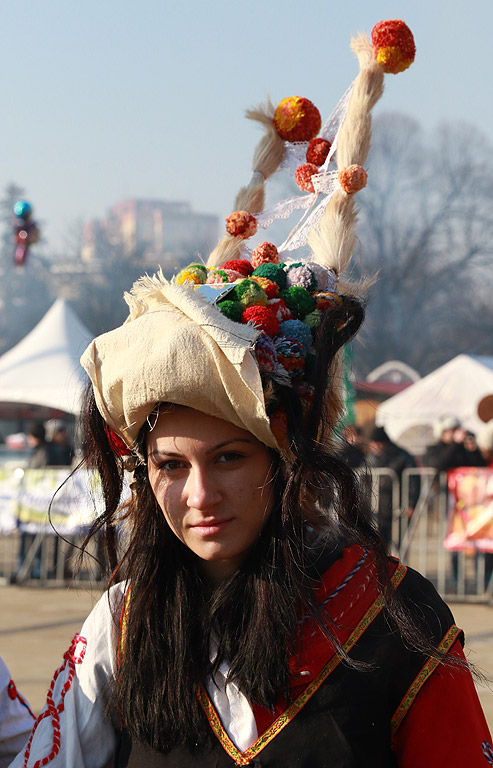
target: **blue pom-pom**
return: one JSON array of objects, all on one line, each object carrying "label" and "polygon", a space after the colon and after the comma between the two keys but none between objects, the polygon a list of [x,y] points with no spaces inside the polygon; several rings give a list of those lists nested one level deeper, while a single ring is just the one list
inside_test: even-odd
[{"label": "blue pom-pom", "polygon": [[281,335],[286,336],[300,343],[303,348],[305,356],[309,352],[312,345],[312,334],[309,326],[300,320],[293,319],[282,322],[280,326],[279,333]]}]

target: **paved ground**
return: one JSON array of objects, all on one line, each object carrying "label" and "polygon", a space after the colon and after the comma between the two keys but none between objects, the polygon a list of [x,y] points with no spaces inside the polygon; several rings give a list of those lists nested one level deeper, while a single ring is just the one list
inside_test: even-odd
[{"label": "paved ground", "polygon": [[[100,595],[80,587],[65,589],[6,586],[0,588],[0,652],[9,667],[18,687],[28,699],[35,711],[39,711],[43,705],[46,692],[54,670],[59,666],[63,653],[68,647],[73,636],[80,628],[84,619]],[[489,687],[481,685],[478,690],[490,727],[493,731],[493,607],[469,604],[453,604],[452,608],[458,625],[466,631],[468,657],[492,682]]]}]

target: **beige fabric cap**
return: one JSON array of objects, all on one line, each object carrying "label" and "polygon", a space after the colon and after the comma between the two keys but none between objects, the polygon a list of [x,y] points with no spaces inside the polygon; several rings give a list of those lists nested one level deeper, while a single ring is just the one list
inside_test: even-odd
[{"label": "beige fabric cap", "polygon": [[268,446],[278,449],[278,444],[271,430],[265,406],[259,370],[253,350],[259,332],[250,326],[231,321],[215,307],[198,297],[190,286],[171,285],[160,275],[141,278],[125,298],[130,308],[130,315],[122,326],[94,339],[82,355],[81,363],[92,381],[97,406],[104,420],[132,448],[139,431],[158,402],[169,402],[190,407],[225,420],[247,430]]}]

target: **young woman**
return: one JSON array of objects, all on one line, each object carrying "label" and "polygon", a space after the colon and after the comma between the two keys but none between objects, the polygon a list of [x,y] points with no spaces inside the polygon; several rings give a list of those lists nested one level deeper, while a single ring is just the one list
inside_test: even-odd
[{"label": "young woman", "polygon": [[[355,476],[334,450],[334,431],[341,411],[339,351],[357,332],[364,315],[362,303],[337,281],[354,245],[352,197],[341,189],[331,196],[316,237],[311,238],[314,261],[281,263],[273,244],[261,244],[250,260],[240,258],[241,234],[228,235],[211,257],[212,269],[190,264],[170,285],[160,275],[141,279],[126,298],[131,311],[124,325],[94,340],[81,360],[92,382],[85,410],[87,463],[99,469],[106,506],[92,533],[104,532],[112,573],[108,589],[74,640],[51,686],[46,707],[15,766],[161,766],[169,768],[251,766],[330,768],[365,766],[486,766],[493,756],[489,734],[462,651],[463,635],[430,583],[386,555],[364,500],[359,498]],[[363,63],[338,140],[338,163],[345,163],[368,137],[348,129],[365,123],[382,75],[360,39]],[[267,135],[269,151],[257,152],[253,185],[241,192],[236,221],[249,222],[263,195],[263,181],[280,161],[271,117]],[[124,469],[133,471],[131,499],[120,509]]]}]

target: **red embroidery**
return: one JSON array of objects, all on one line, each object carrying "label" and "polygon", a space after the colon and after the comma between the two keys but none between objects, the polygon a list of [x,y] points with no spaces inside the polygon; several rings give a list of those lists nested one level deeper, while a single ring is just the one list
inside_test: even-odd
[{"label": "red embroidery", "polygon": [[29,705],[22,695],[18,692],[16,687],[14,681],[11,679],[8,685],[8,695],[11,700],[17,699],[20,704],[26,708],[34,721],[36,719]]},{"label": "red embroidery", "polygon": [[[75,666],[83,661],[87,644],[87,639],[76,633],[69,648],[64,655],[64,662],[55,672],[48,691],[45,709],[39,716],[35,723],[24,754],[24,768],[26,768],[30,756],[32,741],[37,728],[42,720],[49,717],[51,721],[53,732],[52,748],[49,754],[34,763],[33,768],[39,768],[46,765],[56,757],[60,748],[60,726],[59,715],[64,709],[64,702],[65,696],[72,684],[75,673]],[[53,697],[54,687],[59,675],[68,668],[69,672],[68,677],[62,689],[60,703],[56,706]]]}]

